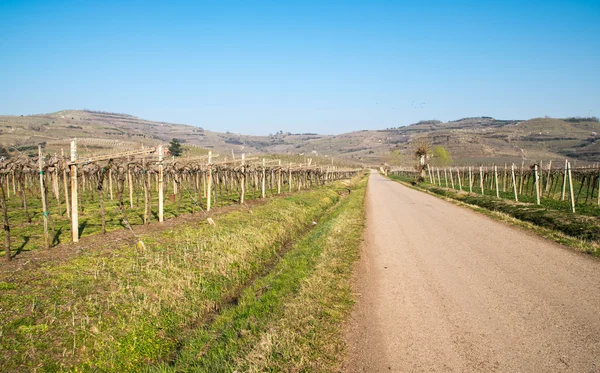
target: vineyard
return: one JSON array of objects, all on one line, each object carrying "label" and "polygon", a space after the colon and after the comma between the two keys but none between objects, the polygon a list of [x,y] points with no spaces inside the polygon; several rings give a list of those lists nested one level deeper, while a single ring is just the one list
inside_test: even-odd
[{"label": "vineyard", "polygon": [[600,199],[598,191],[600,168],[596,165],[572,168],[568,160],[560,168],[552,168],[552,162],[518,166],[512,165],[508,166],[450,167],[442,168],[423,166],[420,172],[412,168],[400,168],[388,171],[390,178],[409,183],[438,195],[491,211],[499,212],[524,222],[531,223],[540,228],[536,232],[563,244],[571,246],[593,255],[599,255],[600,229]]},{"label": "vineyard", "polygon": [[551,160],[545,165],[541,162],[526,166],[523,162],[520,166],[505,164],[502,168],[496,165],[473,167],[460,166],[452,167],[435,167],[425,166],[421,175],[413,168],[399,168],[388,171],[392,175],[397,175],[412,179],[423,177],[429,184],[477,194],[493,196],[504,199],[512,199],[517,202],[530,202],[538,205],[543,204],[563,205],[568,208],[574,213],[580,208],[587,212],[599,210],[595,208],[590,211],[589,205],[600,205],[599,181],[600,177],[600,167],[596,165],[573,168],[567,160],[562,167],[553,167]]},{"label": "vineyard", "polygon": [[183,158],[169,157],[161,145],[122,152],[80,158],[76,144],[73,140],[68,157],[64,152],[46,155],[39,145],[37,157],[22,155],[0,160],[0,198],[4,228],[1,234],[4,242],[5,258],[10,260],[11,256],[5,254],[43,247],[47,248],[66,241],[77,242],[81,236],[118,229],[127,229],[135,237],[132,226],[148,224],[152,221],[160,222],[180,215],[208,211],[217,206],[224,206],[294,191],[310,189],[335,180],[352,177],[360,170],[345,167],[313,165],[311,158],[303,163],[290,163],[283,164],[282,160],[230,155],[222,159],[217,153]]}]

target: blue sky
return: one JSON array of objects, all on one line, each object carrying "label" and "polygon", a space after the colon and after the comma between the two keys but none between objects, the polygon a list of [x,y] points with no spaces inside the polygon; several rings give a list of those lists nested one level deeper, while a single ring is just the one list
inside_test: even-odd
[{"label": "blue sky", "polygon": [[266,135],[277,131],[333,133],[401,126],[425,119],[452,120],[469,116],[491,116],[502,119],[524,119],[546,115],[554,117],[600,115],[600,1],[210,1],[0,1],[0,114],[32,114],[84,108],[132,114],[148,119],[190,124],[213,130]]}]

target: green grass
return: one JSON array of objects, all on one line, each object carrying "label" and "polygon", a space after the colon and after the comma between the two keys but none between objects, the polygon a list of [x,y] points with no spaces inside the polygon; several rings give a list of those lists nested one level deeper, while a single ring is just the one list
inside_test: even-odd
[{"label": "green grass", "polygon": [[[31,186],[26,192],[28,210],[31,220],[31,224],[27,221],[20,196],[14,195],[12,190],[7,204],[9,220],[11,228],[12,254],[33,250],[45,247],[43,225],[43,217],[39,190]],[[101,233],[101,222],[98,192],[83,188],[80,192],[79,232],[81,237]],[[170,219],[183,215],[201,211],[205,208],[206,200],[198,201],[196,191],[183,188],[173,203],[168,196],[173,192],[170,184],[164,198],[164,219]],[[54,245],[71,241],[71,220],[66,216],[64,197],[64,191],[61,190],[61,206],[60,210],[53,193],[48,194],[50,216],[54,224],[54,235],[50,231],[51,239]],[[119,210],[115,183],[115,188],[112,201],[106,184],[103,198],[106,215],[106,231],[126,229],[123,220],[124,216]],[[125,216],[132,227],[143,225],[143,211],[144,207],[143,196],[143,188],[134,188],[134,209],[129,208],[130,204],[127,187],[125,187]],[[224,189],[222,194],[217,197],[217,205],[212,207],[226,206],[238,203],[239,199],[239,193],[232,191],[228,194]],[[158,221],[158,192],[153,188],[151,205],[152,213],[149,217],[150,222]],[[248,188],[245,199],[250,200],[260,198],[260,186],[256,188]],[[266,189],[266,197],[276,196],[276,190]],[[0,230],[0,242],[4,242],[5,231]],[[287,184],[282,190],[287,192]],[[0,256],[6,255],[1,251]]]},{"label": "green grass", "polygon": [[[238,329],[232,334],[231,326],[252,324],[253,318],[244,319],[244,315],[259,314],[273,322],[273,314],[263,312],[301,292],[306,283],[323,262],[322,253],[329,249],[323,242],[357,242],[360,226],[351,225],[330,238],[331,229],[338,226],[321,220],[333,208],[333,217],[343,213],[336,205],[340,199],[336,189],[343,188],[342,181],[328,187],[272,200],[251,210],[240,210],[214,218],[216,225],[187,223],[166,231],[149,234],[143,237],[147,249],[127,246],[84,253],[61,264],[50,263],[18,273],[0,275],[0,307],[3,311],[0,323],[0,365],[4,371],[107,371],[134,372],[150,366],[163,367],[187,363],[184,357],[200,353],[193,348],[202,340],[203,330],[223,331],[232,337],[246,329]],[[220,351],[225,351],[232,362],[236,352],[243,351],[247,346],[233,339],[232,348],[221,349],[223,339],[217,338],[209,355],[217,360]],[[311,238],[298,250],[295,245],[281,261],[285,245],[298,239],[314,221],[318,222]],[[252,303],[251,294],[260,290],[266,297],[262,303]],[[321,246],[313,247],[308,243],[314,239]],[[350,227],[356,227],[356,231],[346,231]],[[227,319],[233,323],[227,329]],[[254,290],[243,291],[250,285]],[[246,309],[233,307],[236,303]],[[350,198],[341,203],[348,205]]]},{"label": "green grass", "polygon": [[261,278],[243,292],[237,305],[222,312],[209,326],[197,329],[184,346],[173,364],[156,367],[155,371],[168,372],[220,372],[243,371],[338,371],[344,346],[340,332],[340,327],[353,303],[349,280],[352,272],[352,264],[357,258],[363,227],[363,210],[366,181],[364,181],[307,235],[296,244],[269,274]]}]

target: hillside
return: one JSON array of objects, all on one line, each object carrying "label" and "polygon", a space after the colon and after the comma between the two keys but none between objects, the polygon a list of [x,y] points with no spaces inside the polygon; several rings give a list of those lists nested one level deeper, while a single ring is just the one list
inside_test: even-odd
[{"label": "hillside", "polygon": [[524,121],[514,120],[498,120],[488,117],[467,118],[444,123],[437,121],[423,121],[408,126],[378,130],[367,130],[335,135],[277,133],[267,136],[254,136],[216,132],[193,126],[146,120],[131,115],[81,110],[64,110],[56,113],[26,116],[0,116],[0,144],[5,147],[14,147],[22,151],[32,150],[32,146],[44,141],[50,151],[67,150],[70,138],[79,138],[80,151],[94,153],[112,149],[126,149],[167,142],[174,138],[180,139],[187,145],[214,150],[218,152],[275,153],[334,156],[362,163],[375,163],[386,161],[392,163],[407,162],[411,152],[411,142],[414,138],[427,136],[433,144],[446,147],[456,162],[466,163],[519,161],[523,159],[561,159],[566,157],[593,162],[600,159],[600,144],[596,141],[600,128],[600,123],[594,118],[572,118],[566,119],[538,118]]}]

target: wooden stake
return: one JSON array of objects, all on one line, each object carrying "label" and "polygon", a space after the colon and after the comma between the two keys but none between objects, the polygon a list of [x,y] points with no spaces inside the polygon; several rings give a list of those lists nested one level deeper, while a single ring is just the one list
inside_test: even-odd
[{"label": "wooden stake", "polygon": [[64,149],[61,149],[61,164],[63,180],[64,198],[65,196],[66,214],[69,219],[71,217],[70,213],[69,198],[69,194],[67,176],[66,170],[67,168],[66,162],[64,156]]},{"label": "wooden stake", "polygon": [[448,188],[448,183],[447,172],[447,168],[444,168],[445,183],[445,187]]},{"label": "wooden stake", "polygon": [[549,193],[551,185],[551,176],[552,160],[550,160],[548,166],[548,170],[546,183],[545,192],[548,193]]},{"label": "wooden stake", "polygon": [[[279,160],[278,163],[279,165],[277,177],[277,193],[278,195],[281,194],[281,160]],[[333,162],[333,159],[332,160]]]},{"label": "wooden stake", "polygon": [[163,148],[161,144],[158,147],[158,219],[161,224],[164,220],[164,188],[163,181],[164,183],[163,166]]},{"label": "wooden stake", "polygon": [[133,209],[134,205],[133,204],[133,182],[131,170],[130,165],[128,165],[127,174],[128,181],[129,197],[130,205],[130,209]]},{"label": "wooden stake", "polygon": [[112,169],[111,167],[108,171],[109,181],[109,191],[110,199],[113,200],[113,186],[112,173]]},{"label": "wooden stake", "polygon": [[512,177],[513,189],[514,193],[515,201],[518,202],[518,198],[516,180],[515,173],[514,171],[515,167],[514,162],[511,167],[511,173]]},{"label": "wooden stake", "polygon": [[462,184],[461,180],[460,171],[458,167],[456,168],[457,172],[457,177],[459,186],[459,190],[462,191]]},{"label": "wooden stake", "polygon": [[469,192],[471,193],[473,192],[472,189],[473,184],[472,179],[472,168],[473,167],[469,166]]},{"label": "wooden stake", "polygon": [[211,200],[212,180],[212,151],[209,151],[208,158],[207,182],[207,211],[210,211],[211,205]]},{"label": "wooden stake", "polygon": [[504,169],[503,186],[503,192],[506,192],[507,173],[507,164],[505,163]]},{"label": "wooden stake", "polygon": [[[77,165],[72,163],[71,167],[71,218],[72,240],[75,243],[79,241],[79,237],[78,210],[78,194],[77,171]],[[71,162],[77,162],[77,149],[75,139],[71,143]]]},{"label": "wooden stake", "polygon": [[265,162],[265,158],[262,158],[262,170],[261,175],[262,173],[261,188],[261,198],[264,199],[265,197],[265,185],[266,177]]},{"label": "wooden stake", "polygon": [[565,163],[563,177],[563,185],[562,189],[561,200],[563,200],[565,199],[567,180],[568,161],[566,158]]},{"label": "wooden stake", "polygon": [[48,248],[50,247],[50,244],[48,228],[48,220],[49,212],[47,207],[46,198],[46,194],[44,182],[44,178],[42,150],[41,145],[38,145],[38,155],[39,175],[41,196],[42,204],[44,228],[45,247]]},{"label": "wooden stake", "polygon": [[600,207],[600,169],[599,167],[598,183],[598,190],[597,205],[599,205]]},{"label": "wooden stake", "polygon": [[523,158],[520,172],[519,189],[519,194],[522,194],[522,190],[524,183],[524,160]]},{"label": "wooden stake", "polygon": [[[7,204],[5,189],[4,185],[0,180],[0,208],[2,213],[4,234],[5,238],[4,242],[5,258],[6,261],[11,261],[12,259],[10,246],[11,246],[10,226],[9,224]],[[9,189],[10,187],[8,183],[6,183],[6,189]],[[14,179],[14,173],[13,175],[13,181]]]},{"label": "wooden stake", "polygon": [[575,213],[576,209],[575,208],[575,202],[574,197],[573,182],[572,178],[571,167],[570,162],[567,162],[568,175],[569,179],[569,185],[571,201],[572,212]]},{"label": "wooden stake", "polygon": [[481,165],[479,170],[480,172],[480,180],[481,194],[484,195],[484,189],[483,172],[483,168]]},{"label": "wooden stake", "polygon": [[241,157],[241,178],[240,185],[241,189],[240,196],[240,204],[244,204],[245,192],[245,186],[246,182],[245,171],[245,153],[243,153]]},{"label": "wooden stake", "polygon": [[[16,187],[15,176],[15,172],[16,171],[12,170],[11,171],[12,180],[13,194],[16,195]],[[8,184],[7,187],[8,188],[9,188]],[[62,152],[62,149],[61,150]]]},{"label": "wooden stake", "polygon": [[288,170],[288,192],[291,193],[292,189],[292,163],[290,162]]},{"label": "wooden stake", "polygon": [[500,198],[499,193],[499,189],[498,176],[497,167],[498,166],[494,165],[495,184],[496,190],[496,194],[497,198]]},{"label": "wooden stake", "polygon": [[431,185],[432,184],[434,183],[433,180],[431,170],[429,164],[427,164],[428,175],[430,180]]},{"label": "wooden stake", "polygon": [[145,156],[142,160],[142,166],[143,170],[142,177],[142,182],[144,186],[144,213],[143,215],[144,225],[149,223],[149,200],[148,202],[149,196],[148,197],[149,192],[148,183],[148,179],[146,176],[147,172],[146,167],[146,161]]}]

